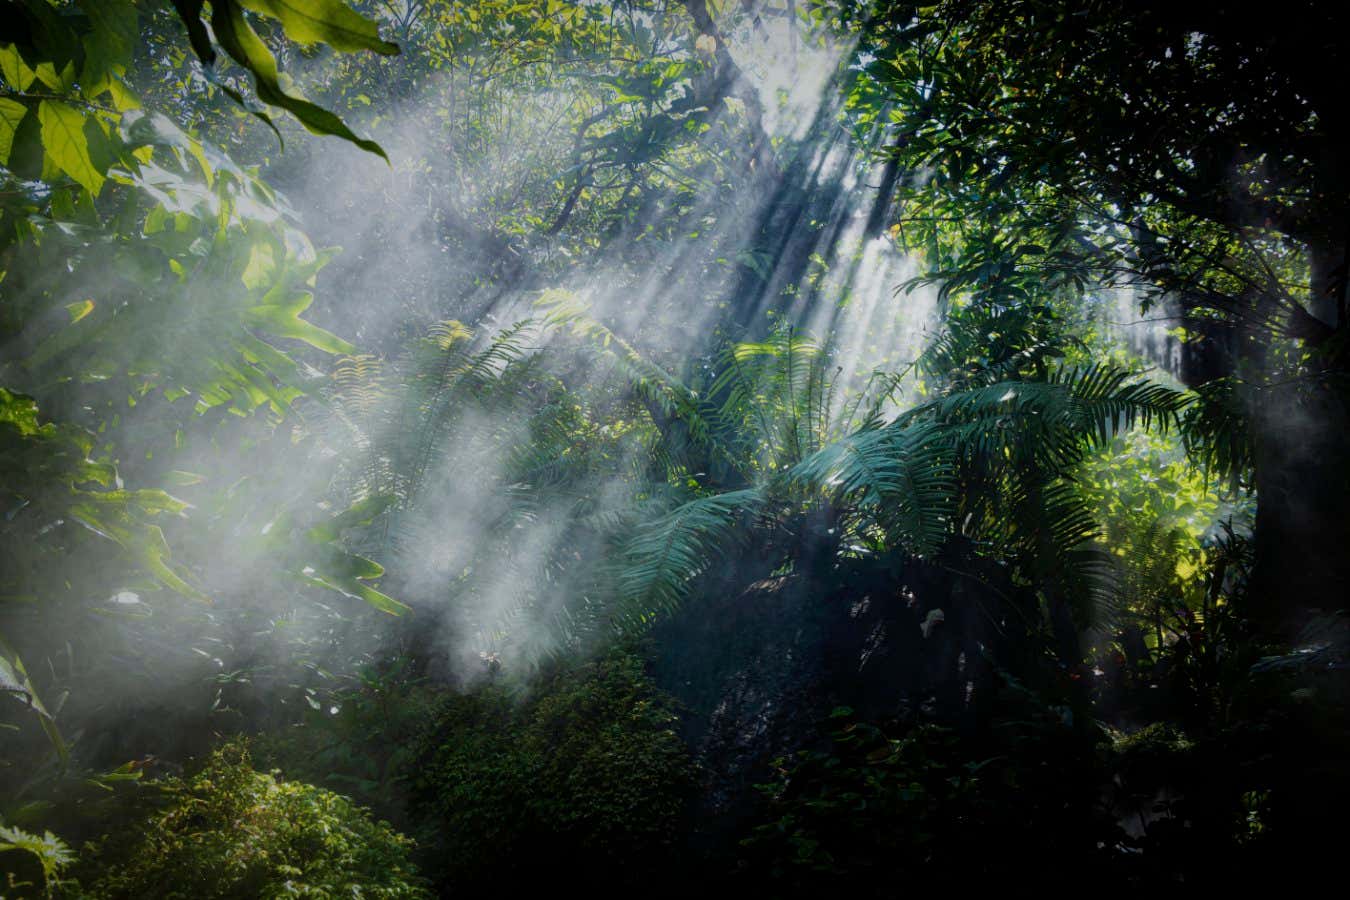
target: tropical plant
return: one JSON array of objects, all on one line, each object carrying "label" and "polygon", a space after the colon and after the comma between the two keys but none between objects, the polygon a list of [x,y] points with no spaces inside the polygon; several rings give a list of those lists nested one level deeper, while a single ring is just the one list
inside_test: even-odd
[{"label": "tropical plant", "polygon": [[[337,136],[383,157],[379,144],[358,138],[335,114],[302,98],[283,84],[275,57],[255,29],[245,11],[276,21],[288,38],[305,45],[324,45],[341,52],[371,51],[396,55],[398,47],[379,38],[377,23],[356,13],[342,0],[224,0],[212,3],[208,31],[203,0],[99,0],[95,2],[25,0],[11,5],[0,43],[5,49],[5,77],[9,94],[2,104],[5,135],[3,161],[9,165],[15,152],[30,166],[41,159],[44,176],[58,169],[97,196],[111,164],[135,167],[114,132],[118,117],[140,105],[127,79],[135,65],[141,26],[173,6],[207,80],[279,134],[263,104],[287,111],[313,133]],[[252,77],[256,100],[245,97],[231,78],[217,72],[217,46]],[[30,107],[40,122],[40,130],[31,124]]]},{"label": "tropical plant", "polygon": [[896,233],[929,260],[921,280],[995,304],[1037,303],[1048,291],[1063,290],[1092,303],[1106,286],[1128,291],[1144,314],[1176,322],[1185,341],[1178,375],[1198,392],[1192,420],[1210,439],[1196,444],[1221,468],[1254,479],[1259,497],[1255,539],[1262,547],[1250,599],[1268,629],[1291,625],[1288,598],[1343,593],[1345,526],[1337,511],[1347,503],[1346,339],[1345,223],[1350,206],[1344,157],[1330,149],[1342,144],[1338,99],[1326,90],[1344,63],[1345,48],[1320,37],[1345,27],[1343,9],[1313,3],[1271,25],[1244,17],[1229,28],[1214,28],[1212,4],[1146,2],[1124,10],[1103,3],[1042,0],[1001,4],[956,0],[934,4],[899,2],[845,4],[860,38],[858,75],[849,97],[851,125],[881,142],[896,172],[903,206]]},{"label": "tropical plant", "polygon": [[[1094,745],[1069,732],[1043,709],[1028,709],[1028,722],[1011,723],[999,746],[979,746],[946,729],[926,724],[907,729],[860,720],[849,708],[838,708],[826,724],[828,739],[819,747],[777,761],[773,781],[757,786],[765,799],[756,824],[742,841],[740,878],[768,880],[787,896],[810,896],[831,884],[862,896],[888,896],[887,880],[897,877],[917,886],[936,889],[950,877],[957,864],[967,885],[990,888],[1011,877],[1027,885],[1052,886],[1110,872],[1121,831],[1096,798]],[[1028,861],[1033,846],[1053,855],[1053,865],[1039,865]],[[964,852],[972,843],[988,848],[977,854]],[[1037,760],[1054,759],[1053,768],[1035,764]],[[1008,804],[1017,795],[1025,802]]]},{"label": "tropical plant", "polygon": [[[61,873],[75,861],[75,855],[67,844],[48,830],[40,836],[15,827],[0,826],[0,853],[6,853],[5,862],[6,889],[14,896],[23,896],[29,889],[38,888],[43,896],[51,897],[59,885]],[[12,865],[15,852],[27,855],[35,864],[41,880],[37,883],[19,880],[22,865]]]},{"label": "tropical plant", "polygon": [[405,770],[414,816],[430,834],[431,858],[447,884],[463,889],[499,882],[503,866],[521,854],[567,866],[579,883],[591,886],[639,883],[677,873],[677,831],[694,781],[688,751],[674,730],[677,720],[671,699],[652,687],[639,654],[613,648],[590,661],[559,666],[525,683],[485,682],[462,694],[443,697],[418,744],[419,755]]},{"label": "tropical plant", "polygon": [[371,821],[367,813],[339,795],[306,784],[279,780],[274,774],[255,772],[245,746],[236,744],[215,751],[197,775],[161,785],[168,803],[136,828],[102,838],[86,853],[76,874],[82,887],[67,891],[68,896],[108,897],[223,898],[348,895],[384,898],[416,898],[430,896],[410,862],[411,842],[384,823]]},{"label": "tropical plant", "polygon": [[[304,319],[315,275],[332,254],[315,250],[285,202],[257,176],[158,112],[144,110],[134,85],[145,43],[163,29],[167,6],[136,3],[51,3],[33,0],[8,6],[0,43],[0,182],[0,267],[4,282],[0,329],[6,357],[0,367],[0,471],[4,474],[0,598],[4,692],[33,713],[64,761],[68,749],[55,721],[75,679],[57,674],[52,654],[63,654],[68,676],[89,647],[94,681],[122,678],[173,644],[176,652],[205,652],[164,638],[185,620],[216,624],[206,604],[239,583],[237,569],[227,581],[216,554],[220,538],[186,526],[193,515],[235,534],[265,503],[230,521],[239,507],[202,504],[202,488],[231,467],[197,470],[203,447],[231,437],[222,421],[251,421],[233,434],[244,443],[278,429],[314,380],[304,353],[353,352],[354,346]],[[383,569],[339,546],[340,532],[369,513],[362,508],[297,527],[273,505],[256,538],[239,544],[242,559],[264,560],[272,573],[364,599],[387,613],[405,609],[370,583]],[[307,42],[333,40],[341,51],[375,44],[375,25],[338,2],[245,4],[275,18],[290,37]],[[212,4],[216,38],[243,49],[262,93],[316,129],[353,137],[333,116],[285,91],[269,93],[276,67],[236,2]],[[204,63],[212,62],[200,3],[177,3]],[[88,624],[91,616],[129,639],[134,667],[101,653],[108,634]],[[155,597],[163,593],[195,601],[195,610],[166,608],[152,624]],[[36,684],[24,660],[46,660]]]},{"label": "tropical plant", "polygon": [[[660,518],[647,522],[628,540],[618,578],[619,621],[640,623],[675,606],[716,559],[734,560],[748,533],[785,533],[802,542],[809,530],[829,536],[826,544],[843,554],[900,552],[929,560],[957,539],[979,556],[1014,563],[1017,578],[1077,602],[1082,622],[1105,567],[1099,553],[1090,547],[1099,527],[1069,481],[1089,450],[1137,426],[1173,429],[1189,398],[1175,390],[1133,378],[1128,370],[1105,366],[1048,368],[1052,347],[1020,347],[961,377],[960,388],[887,417],[873,400],[853,428],[827,441],[832,390],[820,349],[787,331],[769,343],[733,346],[728,352],[726,369],[709,396],[725,396],[720,409],[704,403],[703,418],[730,424],[740,441],[742,486],[720,493],[715,483]],[[789,540],[778,549],[795,548],[766,565],[768,570],[790,564],[800,544]],[[941,344],[932,364],[946,366],[953,351],[952,339]],[[722,453],[732,443],[713,431],[708,442]]]}]

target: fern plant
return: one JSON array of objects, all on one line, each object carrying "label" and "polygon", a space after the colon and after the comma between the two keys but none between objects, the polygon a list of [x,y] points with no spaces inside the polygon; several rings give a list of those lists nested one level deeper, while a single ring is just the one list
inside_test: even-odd
[{"label": "fern plant", "polygon": [[[1087,451],[1132,428],[1174,429],[1190,397],[1111,365],[1077,367],[1051,364],[1063,352],[1048,341],[1011,340],[979,366],[964,365],[952,385],[931,399],[889,417],[875,401],[843,426],[831,420],[834,392],[827,353],[803,336],[786,329],[766,342],[731,346],[706,400],[689,391],[702,422],[712,423],[708,440],[735,458],[742,481],[721,490],[710,478],[698,483],[686,502],[642,524],[623,541],[614,578],[611,623],[623,629],[642,626],[681,603],[705,574],[734,564],[747,546],[779,555],[766,568],[789,566],[804,545],[823,543],[839,555],[899,553],[931,561],[958,544],[967,553],[1012,564],[1020,580],[1078,604],[1080,617],[1104,596],[1108,566],[1093,542],[1099,526],[1069,480]],[[924,364],[947,365],[960,351],[962,336],[947,337]]]},{"label": "fern plant", "polygon": [[[0,825],[0,859],[7,882],[4,886],[9,892],[29,887],[39,887],[43,896],[51,897],[59,881],[61,873],[75,861],[75,854],[65,842],[48,830],[40,835],[15,827]],[[40,886],[20,879],[17,873],[24,867],[15,864],[14,856],[16,852],[27,856],[28,860],[36,863],[42,879]]]}]

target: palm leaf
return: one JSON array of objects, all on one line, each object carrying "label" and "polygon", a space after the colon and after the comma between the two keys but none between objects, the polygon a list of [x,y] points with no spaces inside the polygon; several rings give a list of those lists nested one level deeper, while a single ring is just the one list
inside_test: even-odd
[{"label": "palm leaf", "polygon": [[694,499],[639,528],[622,548],[615,625],[624,629],[643,627],[652,622],[658,614],[671,612],[681,603],[691,582],[710,569],[715,560],[725,557],[729,548],[738,544],[745,523],[764,503],[764,494],[753,488]]}]

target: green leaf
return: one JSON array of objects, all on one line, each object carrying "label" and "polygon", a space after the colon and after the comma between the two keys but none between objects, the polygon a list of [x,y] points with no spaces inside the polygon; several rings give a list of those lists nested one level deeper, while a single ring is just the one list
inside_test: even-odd
[{"label": "green leaf", "polygon": [[411,611],[411,607],[354,578],[338,576],[318,575],[302,575],[301,580],[314,586],[337,591],[347,596],[362,600],[377,610],[390,615],[400,616]]},{"label": "green leaf", "polygon": [[355,346],[324,329],[300,318],[298,312],[304,310],[305,305],[292,304],[260,305],[243,311],[243,319],[247,325],[261,329],[274,336],[299,340],[325,352],[337,354],[352,354],[356,352]]},{"label": "green leaf", "polygon": [[26,91],[36,78],[36,72],[28,66],[13,43],[0,48],[0,73],[11,87],[17,91]]},{"label": "green leaf", "polygon": [[54,91],[64,94],[69,92],[74,85],[75,73],[73,62],[68,61],[64,67],[58,72],[53,62],[40,62],[36,69],[36,74],[39,80]]},{"label": "green leaf", "polygon": [[245,19],[242,8],[233,0],[217,0],[212,5],[212,25],[219,43],[234,60],[253,74],[256,94],[263,102],[291,112],[311,133],[337,136],[389,161],[387,155],[377,143],[357,137],[337,115],[315,104],[286,93],[281,87],[275,57]]},{"label": "green leaf", "polygon": [[341,52],[370,50],[387,56],[399,53],[398,45],[379,39],[377,23],[358,14],[340,0],[240,0],[245,7],[272,17],[280,21],[286,34],[297,42],[309,44],[323,43]]},{"label": "green leaf", "polygon": [[68,758],[68,748],[55,723],[54,716],[45,707],[33,686],[20,656],[0,637],[0,692],[9,694],[25,704],[38,718],[42,728],[64,763]]},{"label": "green leaf", "polygon": [[70,324],[78,323],[93,311],[95,307],[95,302],[91,299],[86,299],[65,305],[70,318]]},{"label": "green leaf", "polygon": [[88,17],[93,28],[90,34],[99,40],[110,43],[118,52],[127,53],[136,42],[138,26],[137,9],[137,0],[79,0],[78,5]]},{"label": "green leaf", "polygon": [[395,503],[398,497],[391,494],[381,494],[369,497],[356,503],[327,522],[314,527],[307,533],[308,539],[317,543],[325,543],[337,540],[342,530],[349,528],[367,524]]},{"label": "green leaf", "polygon": [[81,494],[85,501],[68,507],[70,517],[92,531],[117,543],[148,572],[165,586],[188,598],[209,604],[210,598],[186,582],[169,564],[169,548],[159,527],[133,518],[125,510],[106,500],[113,492],[108,494],[88,493]]},{"label": "green leaf", "polygon": [[39,107],[38,114],[41,125],[42,142],[47,154],[58,167],[96,197],[106,179],[92,161],[84,129],[85,116],[73,107],[59,101],[42,101]]},{"label": "green leaf", "polygon": [[357,596],[379,611],[391,615],[400,616],[411,611],[409,606],[369,586],[359,582],[350,582],[349,585]]},{"label": "green leaf", "polygon": [[250,291],[260,291],[267,287],[271,282],[276,269],[276,263],[275,254],[271,245],[263,242],[257,242],[250,247],[248,263],[240,278]]},{"label": "green leaf", "polygon": [[27,111],[27,107],[16,101],[6,98],[0,98],[0,164],[8,164],[11,150],[16,132]]}]

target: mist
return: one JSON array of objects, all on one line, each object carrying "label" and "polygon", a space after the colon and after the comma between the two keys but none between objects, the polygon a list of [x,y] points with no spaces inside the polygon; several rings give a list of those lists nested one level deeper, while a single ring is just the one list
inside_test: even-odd
[{"label": "mist", "polygon": [[0,40],[0,885],[13,897],[435,896],[525,887],[526,871],[570,871],[580,891],[802,895],[903,883],[916,889],[1157,885],[1223,874],[1239,887],[1329,844],[1298,813],[1312,798],[1344,796],[1347,534],[1346,175],[1333,78],[1343,59],[1343,14],[1315,4],[1259,24],[1190,3],[1110,9],[1088,2],[907,4],[886,0],[210,1],[19,0]]}]

